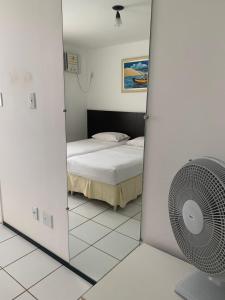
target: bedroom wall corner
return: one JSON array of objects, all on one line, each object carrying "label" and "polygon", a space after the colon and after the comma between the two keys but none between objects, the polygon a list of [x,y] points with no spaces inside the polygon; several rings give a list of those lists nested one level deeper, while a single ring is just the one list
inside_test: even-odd
[{"label": "bedroom wall corner", "polygon": [[[0,134],[1,138],[0,157],[0,176],[2,200],[4,215],[4,221],[11,225],[65,260],[69,259],[68,243],[67,194],[66,163],[65,118],[63,111],[64,107],[63,60],[61,0],[22,0],[18,1],[8,0],[1,3],[0,18],[0,33],[1,37],[0,60],[0,92],[2,92],[4,105],[0,109]],[[44,226],[42,217],[44,211],[48,213],[54,217],[54,229]],[[30,109],[29,103],[29,93],[36,93],[37,109]],[[36,221],[32,215],[32,207],[39,207],[40,220]]]}]

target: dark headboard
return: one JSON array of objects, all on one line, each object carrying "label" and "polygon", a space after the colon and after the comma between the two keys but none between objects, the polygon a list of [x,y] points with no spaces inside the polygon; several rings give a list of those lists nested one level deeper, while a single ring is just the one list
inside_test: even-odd
[{"label": "dark headboard", "polygon": [[128,134],[131,138],[135,138],[140,136],[144,136],[145,123],[144,118],[144,113],[128,112],[113,111],[91,110],[87,110],[87,116],[88,138],[89,138],[94,134],[107,131],[119,132]]}]

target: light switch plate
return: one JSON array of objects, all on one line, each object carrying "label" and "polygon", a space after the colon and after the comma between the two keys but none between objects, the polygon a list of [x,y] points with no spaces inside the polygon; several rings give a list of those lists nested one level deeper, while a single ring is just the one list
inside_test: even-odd
[{"label": "light switch plate", "polygon": [[4,94],[0,93],[0,107],[3,107],[3,95]]},{"label": "light switch plate", "polygon": [[33,218],[38,221],[39,219],[39,211],[37,207],[33,207],[32,210]]},{"label": "light switch plate", "polygon": [[37,107],[36,98],[36,94],[34,93],[30,93],[29,98],[29,108],[32,109],[36,109]]},{"label": "light switch plate", "polygon": [[53,228],[53,216],[48,214],[49,213],[43,212],[43,224],[51,228]]}]

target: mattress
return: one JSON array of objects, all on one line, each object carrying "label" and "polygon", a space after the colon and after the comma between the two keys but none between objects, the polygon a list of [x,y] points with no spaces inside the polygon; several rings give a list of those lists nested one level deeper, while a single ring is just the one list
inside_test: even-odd
[{"label": "mattress", "polygon": [[92,180],[109,184],[114,185],[118,184],[129,179],[138,175],[142,174],[143,170],[143,148],[135,147],[133,146],[124,145],[116,147],[107,149],[79,156],[74,156],[68,159],[67,162],[68,173],[74,175],[83,177]]},{"label": "mattress", "polygon": [[93,152],[100,150],[109,148],[116,147],[120,145],[126,144],[127,140],[126,140],[119,142],[113,142],[101,141],[96,139],[90,138],[91,139],[87,139],[71,142],[67,143],[67,158],[74,156],[80,155],[88,153]]}]

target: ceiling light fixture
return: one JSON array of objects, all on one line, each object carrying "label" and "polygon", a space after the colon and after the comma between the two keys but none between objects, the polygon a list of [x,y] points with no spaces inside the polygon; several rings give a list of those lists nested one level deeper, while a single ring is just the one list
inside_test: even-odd
[{"label": "ceiling light fixture", "polygon": [[122,21],[120,13],[120,10],[121,12],[124,8],[124,6],[120,5],[116,5],[111,8],[116,11],[115,25],[118,27],[122,25]]}]

